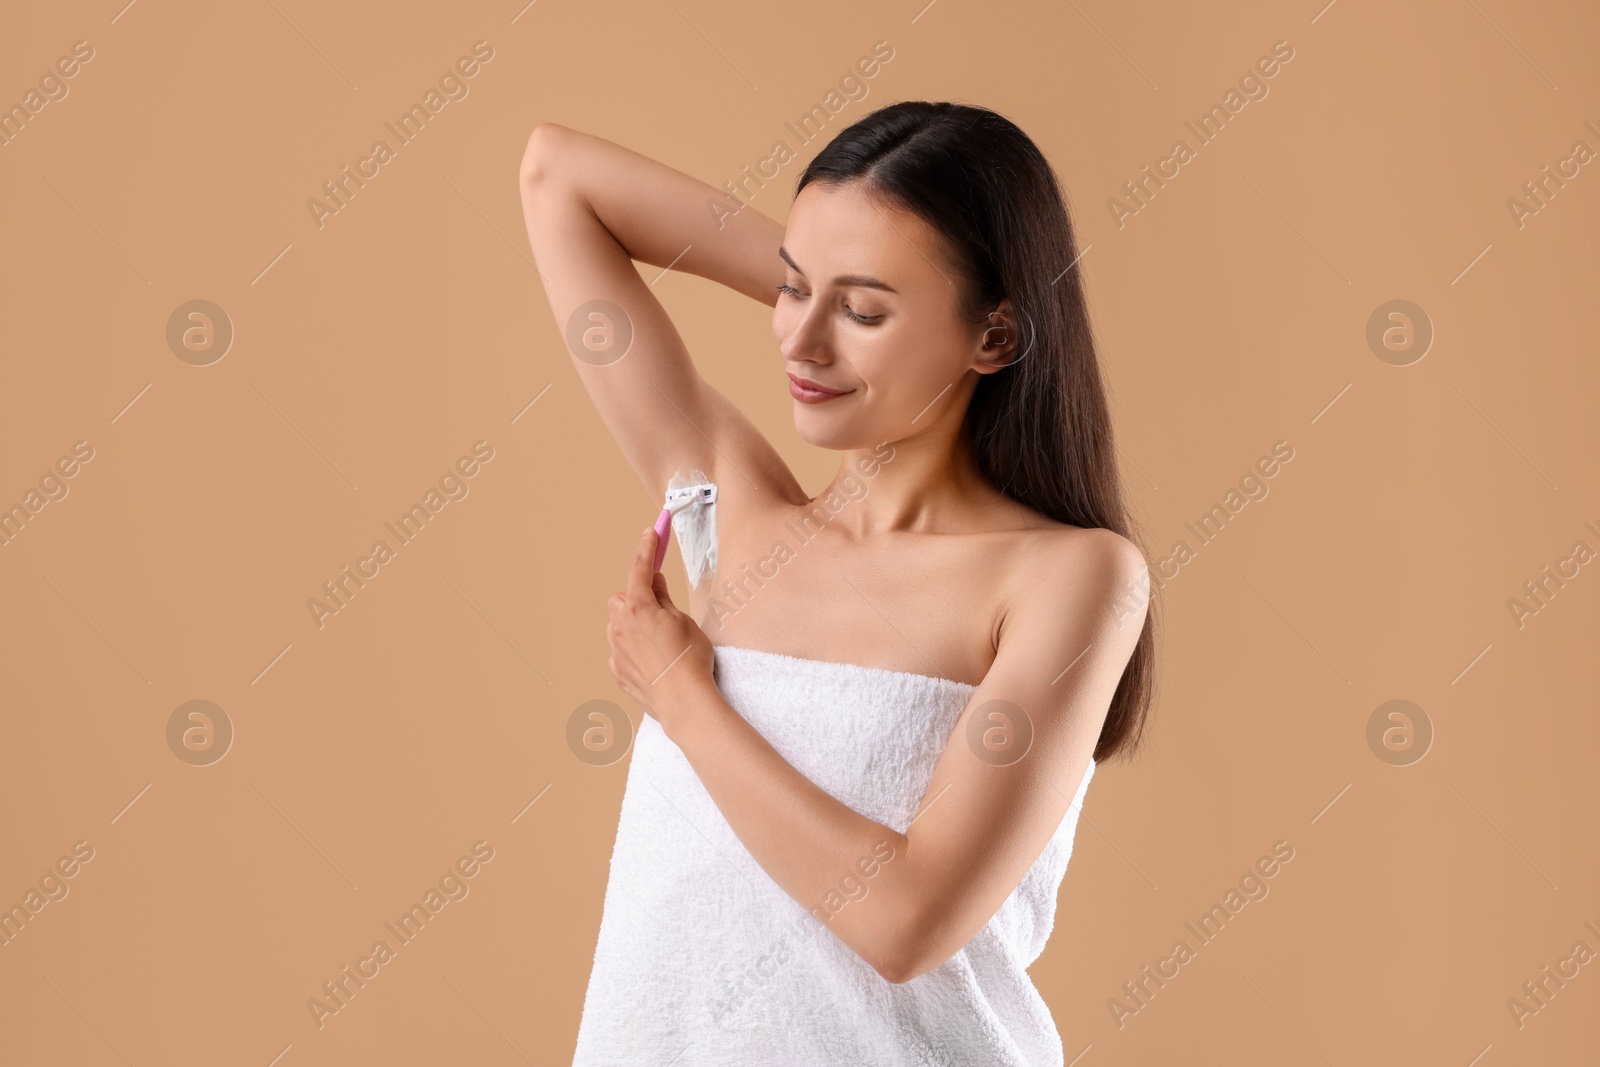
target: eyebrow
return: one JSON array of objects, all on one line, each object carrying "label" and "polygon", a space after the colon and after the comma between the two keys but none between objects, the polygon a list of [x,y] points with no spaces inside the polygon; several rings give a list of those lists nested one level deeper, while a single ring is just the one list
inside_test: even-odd
[{"label": "eyebrow", "polygon": [[[833,280],[833,285],[841,287],[855,287],[876,289],[891,293],[897,293],[896,289],[884,282],[869,275],[853,274],[837,276]],[[804,276],[805,272],[798,266],[785,248],[781,246],[778,251],[781,258],[798,273]]]}]

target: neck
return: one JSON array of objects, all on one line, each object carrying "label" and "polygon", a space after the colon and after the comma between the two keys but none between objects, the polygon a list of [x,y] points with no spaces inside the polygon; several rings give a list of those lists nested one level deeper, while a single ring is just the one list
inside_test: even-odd
[{"label": "neck", "polygon": [[956,527],[971,513],[974,503],[997,492],[981,474],[961,437],[959,425],[938,426],[892,443],[892,458],[883,458],[889,450],[853,449],[841,451],[839,468],[822,497],[834,492],[848,502],[829,524],[830,528],[853,540],[891,532],[931,532]]}]

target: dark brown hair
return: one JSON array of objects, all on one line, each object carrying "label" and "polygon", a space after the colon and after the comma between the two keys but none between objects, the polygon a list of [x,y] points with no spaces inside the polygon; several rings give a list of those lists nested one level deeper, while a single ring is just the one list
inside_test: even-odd
[{"label": "dark brown hair", "polygon": [[[980,323],[1009,296],[1019,331],[1015,357],[1003,370],[981,376],[964,418],[962,434],[982,473],[1003,493],[1053,520],[1080,527],[1110,529],[1140,546],[1124,501],[1107,399],[1100,372],[1070,218],[1054,172],[1033,141],[1011,121],[988,109],[947,102],[907,101],[880,107],[837,134],[797,178],[796,195],[810,182],[862,183],[868,192],[921,217],[946,240],[948,257],[965,280],[959,312],[968,322]],[[1151,598],[1140,636],[1117,687],[1093,756],[1097,762],[1138,749],[1154,695],[1155,603],[1149,587],[1125,591],[1125,598]]]}]

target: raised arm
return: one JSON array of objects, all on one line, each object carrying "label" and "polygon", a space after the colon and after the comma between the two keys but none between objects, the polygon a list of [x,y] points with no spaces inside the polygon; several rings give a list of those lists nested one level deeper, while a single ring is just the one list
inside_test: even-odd
[{"label": "raised arm", "polygon": [[[651,495],[659,497],[675,469],[700,468],[719,484],[719,492],[751,486],[789,496],[799,488],[787,465],[751,422],[700,375],[673,323],[631,260],[701,275],[772,306],[785,271],[778,254],[784,226],[748,206],[742,207],[706,183],[607,140],[551,123],[542,123],[531,134],[521,167],[520,189],[528,235],[556,324],[565,336],[580,379],[625,456]],[[780,359],[773,355],[775,386],[782,380]]]}]

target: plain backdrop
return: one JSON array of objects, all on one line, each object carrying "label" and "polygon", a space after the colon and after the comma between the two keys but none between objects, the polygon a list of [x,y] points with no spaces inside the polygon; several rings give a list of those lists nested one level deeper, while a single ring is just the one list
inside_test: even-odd
[{"label": "plain backdrop", "polygon": [[[1188,562],[1164,565],[1158,702],[1144,753],[1100,769],[1088,794],[1050,945],[1031,972],[1057,1019],[1069,1064],[1558,1064],[1592,1055],[1600,1011],[1600,931],[1595,778],[1600,491],[1595,462],[1600,113],[1596,12],[1579,2],[1007,3],[736,4],[731,2],[354,4],[98,2],[8,6],[0,33],[0,105],[15,104],[0,155],[0,505],[28,515],[0,546],[0,906],[38,907],[0,949],[0,1062],[23,1064],[569,1063],[597,933],[627,761],[589,765],[567,745],[568,720],[591,699],[640,713],[606,671],[605,604],[659,502],[640,488],[584,395],[528,254],[515,179],[527,132],[546,119],[606,136],[720,187],[786,144],[796,154],[750,203],[783,220],[796,175],[827,137],[882,103],[952,99],[999,110],[1038,141],[1070,198],[1127,486],[1153,566],[1186,542]],[[642,267],[709,378],[767,431],[811,492],[826,485],[836,458],[799,442],[767,308],[697,278]],[[491,854],[420,934],[320,1026],[309,1005],[475,847]],[[1208,944],[1188,930],[1281,841],[1294,855]],[[408,144],[387,130],[480,43],[481,56]],[[383,539],[396,551],[336,613],[308,606]],[[442,481],[456,493],[408,544],[386,529]],[[1194,956],[1142,1004],[1124,990],[1183,940]],[[1142,204],[1125,191],[1182,139],[1193,154]],[[370,175],[336,212],[307,206],[349,165]],[[1206,144],[1188,127],[1233,92],[1228,124]],[[816,104],[830,121],[806,144],[788,126]],[[870,78],[840,82],[881,41],[892,54]],[[1246,477],[1282,441],[1294,454],[1269,480]],[[1270,78],[1246,78],[1277,44],[1293,53]],[[1195,526],[1217,505],[1229,518],[1209,540]]]}]

